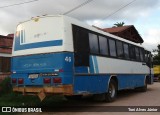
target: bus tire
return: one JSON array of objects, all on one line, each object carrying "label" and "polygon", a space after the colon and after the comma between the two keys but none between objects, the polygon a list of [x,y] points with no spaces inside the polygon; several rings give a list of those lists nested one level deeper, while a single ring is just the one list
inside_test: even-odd
[{"label": "bus tire", "polygon": [[139,91],[144,92],[148,91],[147,90],[147,79],[146,77],[144,86],[139,88]]},{"label": "bus tire", "polygon": [[112,79],[111,78],[109,85],[107,93],[106,92],[104,101],[107,102],[112,102],[116,99],[117,95],[117,86],[116,82]]}]

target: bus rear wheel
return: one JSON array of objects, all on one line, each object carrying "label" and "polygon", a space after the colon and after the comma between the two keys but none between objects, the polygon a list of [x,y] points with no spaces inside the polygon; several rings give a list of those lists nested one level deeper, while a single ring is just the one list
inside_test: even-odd
[{"label": "bus rear wheel", "polygon": [[116,99],[117,95],[117,86],[116,82],[112,79],[111,78],[109,85],[107,93],[105,95],[105,100],[104,101],[108,102],[112,102]]}]

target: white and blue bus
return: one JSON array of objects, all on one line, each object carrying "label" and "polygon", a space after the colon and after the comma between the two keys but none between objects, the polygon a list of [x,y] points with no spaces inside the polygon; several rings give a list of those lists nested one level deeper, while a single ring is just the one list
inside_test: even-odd
[{"label": "white and blue bus", "polygon": [[45,16],[34,18],[28,21],[21,23],[17,26],[14,41],[12,55],[12,73],[11,80],[13,88],[13,91],[22,93],[27,95],[32,94],[38,95],[40,94],[44,95],[51,94],[61,94],[69,98],[72,97],[77,97],[88,94],[94,95],[99,94],[105,95],[104,101],[114,101],[118,90],[139,88],[142,92],[147,90],[147,84],[152,84],[153,82],[152,66],[151,61],[151,53],[143,48],[141,45],[132,42],[116,36],[102,31],[83,23],[75,19],[66,16],[60,15],[56,16]]}]

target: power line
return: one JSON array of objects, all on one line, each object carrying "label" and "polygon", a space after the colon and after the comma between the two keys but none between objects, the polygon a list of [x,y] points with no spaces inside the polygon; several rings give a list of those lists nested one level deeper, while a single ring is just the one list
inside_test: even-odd
[{"label": "power line", "polygon": [[[104,20],[110,17],[118,12],[131,4],[137,0],[132,0],[132,1],[123,6],[110,14],[106,17],[105,17],[101,20]],[[103,22],[98,22],[101,23]]]},{"label": "power line", "polygon": [[20,5],[29,3],[38,1],[40,0],[33,0],[31,1],[24,2],[13,4],[4,6],[0,6],[0,9],[10,7]]},{"label": "power line", "polygon": [[[89,3],[93,1],[94,0],[88,0],[83,3],[79,5],[64,13],[62,14],[65,15],[66,15],[80,8]],[[32,1],[23,2],[9,5],[4,6],[0,6],[0,9],[14,6],[25,4],[35,2],[40,0],[30,0]],[[115,14],[124,8],[136,1],[137,0],[134,0],[130,2],[117,10],[110,14],[106,17],[101,20],[103,20],[108,18]]]},{"label": "power line", "polygon": [[93,1],[94,0],[87,0],[87,1],[79,5],[68,11],[62,14],[65,15],[66,15],[78,9],[79,8],[80,8],[89,3]]},{"label": "power line", "polygon": [[106,17],[104,18],[106,19],[110,17],[118,12],[124,8],[128,6],[137,0],[134,0],[130,2],[117,10],[110,14]]}]

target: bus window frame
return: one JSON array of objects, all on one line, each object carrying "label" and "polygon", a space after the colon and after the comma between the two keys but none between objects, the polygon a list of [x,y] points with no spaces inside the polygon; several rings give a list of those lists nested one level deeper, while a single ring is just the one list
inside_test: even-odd
[{"label": "bus window frame", "polygon": [[[98,46],[98,52],[96,53],[92,53],[90,50],[90,42],[88,45],[89,49],[88,50],[88,54],[89,56],[92,55],[103,57],[108,58],[106,57],[110,58],[122,60],[127,60],[136,62],[145,62],[145,53],[143,53],[143,58],[144,60],[142,61],[141,59],[139,60],[136,59],[136,55],[135,48],[137,47],[139,50],[139,54],[140,56],[140,51],[142,48],[144,52],[145,51],[143,47],[140,47],[136,45],[126,42],[122,40],[117,39],[106,35],[100,34],[102,33],[95,32],[91,30],[89,30],[80,26],[79,26],[72,24],[72,28],[74,26],[80,27],[79,28],[83,29],[87,32],[88,36],[88,42],[89,40],[89,33],[93,34],[97,36]],[[100,53],[100,47],[99,36],[103,37],[107,39],[108,51],[108,55],[104,55]],[[122,42],[123,52],[123,58],[118,57],[117,50],[117,41],[118,41]],[[109,40],[113,40],[115,43],[115,48],[116,56],[111,56],[110,47]],[[125,58],[124,49],[124,44],[128,45],[128,51],[129,57],[127,58]],[[135,59],[131,58],[130,46],[134,47],[134,52],[133,56],[134,54],[134,58]],[[74,51],[75,53],[75,48]]]}]

